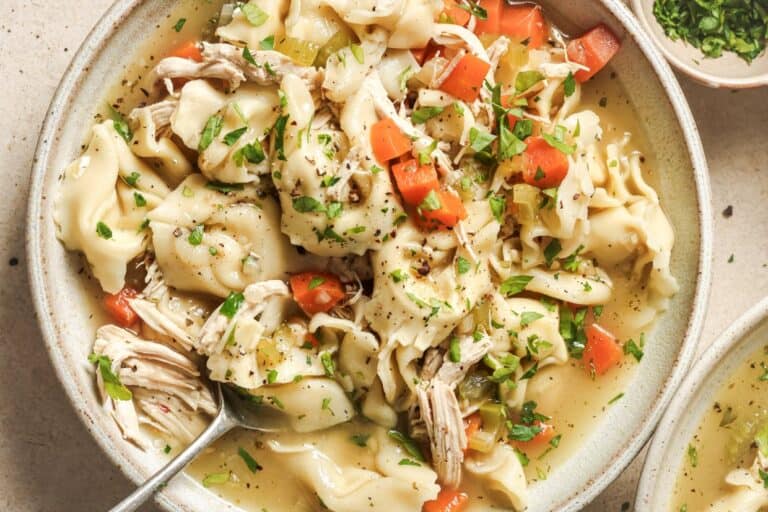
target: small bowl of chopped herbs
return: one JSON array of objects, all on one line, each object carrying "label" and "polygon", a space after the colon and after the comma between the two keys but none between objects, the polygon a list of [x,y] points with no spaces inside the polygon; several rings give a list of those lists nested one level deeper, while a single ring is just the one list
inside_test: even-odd
[{"label": "small bowl of chopped herbs", "polygon": [[670,62],[680,70],[699,82],[711,87],[746,88],[768,85],[768,0],[632,0],[636,15]]}]

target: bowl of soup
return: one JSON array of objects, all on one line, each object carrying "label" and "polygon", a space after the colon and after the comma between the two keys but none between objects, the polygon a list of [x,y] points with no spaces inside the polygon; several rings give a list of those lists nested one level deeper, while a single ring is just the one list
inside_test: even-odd
[{"label": "bowl of soup", "polygon": [[689,374],[662,420],[649,452],[641,479],[635,510],[759,511],[768,505],[768,488],[766,484],[766,435],[768,431],[766,393],[768,354],[768,301],[762,300],[725,331],[705,353]]},{"label": "bowl of soup", "polygon": [[214,445],[157,497],[168,510],[439,510],[450,502],[464,510],[578,510],[619,474],[644,444],[691,361],[708,290],[711,232],[706,166],[693,119],[672,73],[621,2],[532,4],[340,0],[311,2],[255,0],[243,4],[129,1],[116,4],[85,43],[55,97],[41,137],[30,202],[28,249],[38,316],[62,385],[97,441],[133,481],[141,481],[193,440],[216,413],[210,381],[232,387],[252,401],[286,412],[292,429],[276,435],[233,431]]}]

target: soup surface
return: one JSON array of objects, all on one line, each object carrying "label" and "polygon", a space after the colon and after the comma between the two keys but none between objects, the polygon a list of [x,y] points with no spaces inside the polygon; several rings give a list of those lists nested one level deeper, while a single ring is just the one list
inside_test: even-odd
[{"label": "soup surface", "polygon": [[768,484],[764,478],[768,456],[768,368],[768,346],[752,354],[727,381],[717,395],[714,403],[703,419],[689,445],[676,483],[671,510],[680,511],[754,512],[768,510]]},{"label": "soup surface", "polygon": [[108,322],[96,332],[91,360],[104,404],[128,440],[145,449],[175,454],[202,430],[216,408],[204,377],[232,386],[251,402],[285,412],[292,429],[283,434],[229,433],[189,467],[206,488],[249,511],[449,510],[525,509],[528,484],[545,478],[580,446],[607,409],[624,397],[625,385],[653,338],[645,336],[678,287],[668,268],[675,236],[653,188],[657,163],[618,76],[603,67],[620,48],[620,40],[602,25],[571,39],[555,29],[536,4],[498,6],[412,0],[253,1],[226,5],[188,0],[150,37],[119,85],[106,92],[110,107],[99,115],[84,153],[64,171],[55,218],[63,244],[84,254],[101,289]]}]

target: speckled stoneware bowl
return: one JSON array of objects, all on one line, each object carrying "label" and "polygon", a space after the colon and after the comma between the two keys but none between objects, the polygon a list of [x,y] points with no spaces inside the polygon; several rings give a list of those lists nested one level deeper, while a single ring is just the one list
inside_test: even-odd
[{"label": "speckled stoneware bowl", "polygon": [[679,40],[673,41],[667,37],[653,14],[654,0],[632,0],[632,7],[640,23],[670,62],[678,69],[703,85],[715,88],[750,88],[768,85],[768,52],[764,52],[750,64],[732,53],[725,53],[719,58],[706,58],[698,49]]},{"label": "speckled stoneware bowl", "polygon": [[687,447],[706,413],[711,408],[716,396],[724,384],[745,361],[768,342],[768,297],[752,308],[727,329],[704,354],[688,374],[662,418],[646,459],[639,486],[635,506],[635,512],[660,512],[669,510],[677,477],[684,462]]},{"label": "speckled stoneware bowl", "polygon": [[[554,21],[567,31],[576,33],[603,21],[625,40],[613,68],[625,88],[662,168],[657,170],[657,188],[677,234],[671,269],[681,285],[671,304],[671,311],[658,322],[643,360],[627,387],[632,391],[605,412],[591,436],[566,464],[552,472],[547,480],[532,486],[530,511],[576,511],[590,501],[622,471],[644,445],[692,361],[709,290],[712,231],[707,168],[696,126],[675,76],[626,6],[619,0],[553,0],[543,2]],[[81,47],[54,97],[41,134],[32,177],[28,222],[28,257],[33,294],[43,335],[62,386],[96,441],[132,481],[141,482],[164,463],[160,456],[145,454],[123,440],[114,422],[103,412],[94,386],[92,369],[85,363],[93,341],[96,288],[79,274],[85,263],[78,255],[68,254],[56,239],[52,210],[61,171],[80,151],[99,106],[105,101],[106,86],[119,79],[119,73],[132,59],[131,50],[147,37],[147,27],[159,26],[174,6],[173,0],[120,0],[111,8]],[[166,510],[209,511],[237,510],[235,506],[223,502],[188,476],[180,476],[159,495],[159,502]]]}]

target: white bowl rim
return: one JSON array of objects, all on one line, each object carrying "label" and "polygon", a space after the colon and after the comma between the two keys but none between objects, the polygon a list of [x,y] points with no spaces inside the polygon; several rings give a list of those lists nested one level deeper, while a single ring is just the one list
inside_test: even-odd
[{"label": "white bowl rim", "polygon": [[632,5],[634,13],[646,30],[650,38],[667,59],[671,63],[679,70],[700,83],[712,88],[726,88],[739,89],[754,88],[768,85],[768,73],[763,73],[748,77],[738,78],[729,78],[702,71],[679,57],[676,53],[671,51],[659,41],[657,36],[651,28],[650,24],[652,21],[648,19],[642,7],[649,0],[632,0]]},{"label": "white bowl rim", "polygon": [[[622,0],[598,0],[615,17],[637,45],[653,69],[674,110],[692,166],[698,206],[699,248],[697,273],[691,313],[680,349],[664,388],[645,420],[628,442],[625,449],[599,477],[586,483],[584,489],[561,508],[561,512],[575,512],[587,505],[614,480],[633,460],[653,434],[655,427],[693,360],[707,305],[711,282],[713,226],[710,186],[706,158],[696,124],[684,94],[672,70],[653,42]],[[64,115],[63,107],[71,96],[76,96],[79,78],[98,55],[111,34],[132,11],[149,0],[116,0],[87,36],[67,69],[53,97],[41,130],[31,173],[27,217],[26,248],[30,286],[37,319],[55,371],[79,417],[102,449],[129,479],[139,484],[147,477],[121,455],[110,443],[107,434],[94,423],[88,411],[77,403],[78,387],[66,378],[66,360],[57,342],[58,335],[48,317],[52,314],[45,292],[46,287],[42,261],[41,223],[52,221],[41,217],[41,202],[50,153],[48,141],[53,140]],[[156,500],[163,509],[170,511],[180,510],[167,489],[158,493]]]},{"label": "white bowl rim", "polygon": [[651,499],[655,494],[656,478],[663,465],[663,459],[670,434],[676,430],[677,424],[690,404],[690,400],[709,382],[707,376],[712,374],[714,369],[721,363],[732,350],[736,349],[757,326],[768,319],[768,297],[764,297],[761,301],[754,305],[722,332],[715,341],[704,353],[692,368],[680,386],[658,425],[657,433],[650,442],[650,446],[641,475],[635,501],[635,510],[647,510],[644,500]]}]

